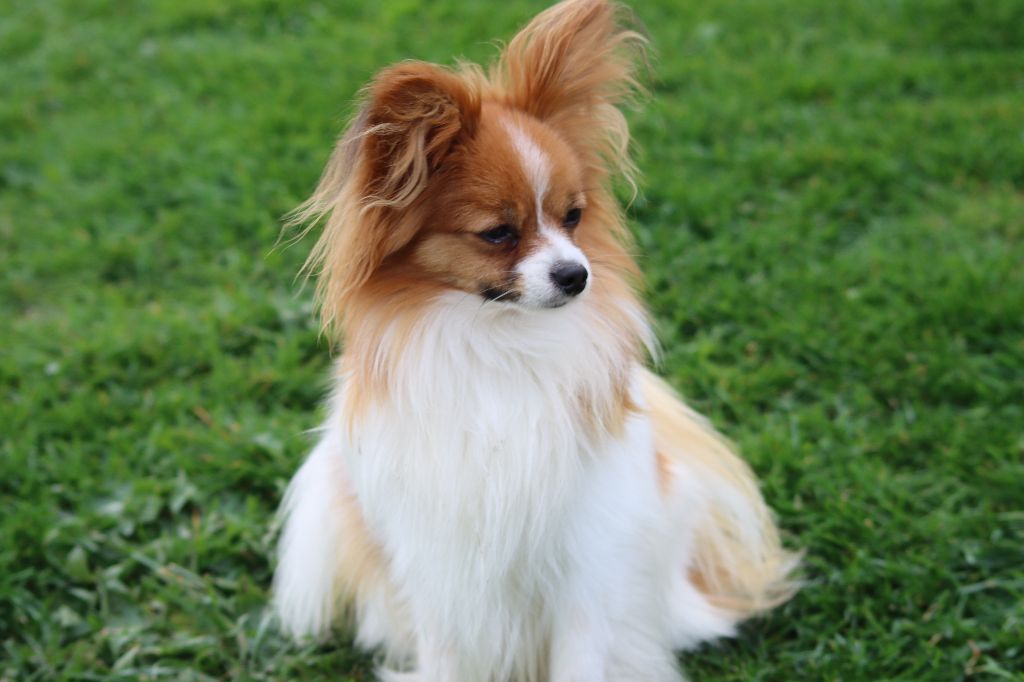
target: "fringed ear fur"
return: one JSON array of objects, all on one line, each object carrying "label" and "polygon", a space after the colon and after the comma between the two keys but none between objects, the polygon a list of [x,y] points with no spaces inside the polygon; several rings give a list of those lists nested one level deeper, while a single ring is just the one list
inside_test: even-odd
[{"label": "fringed ear fur", "polygon": [[368,205],[401,208],[408,206],[425,187],[431,171],[436,170],[459,136],[471,136],[480,110],[479,96],[470,90],[460,75],[434,65],[410,62],[384,70],[369,88],[369,101],[363,145]]},{"label": "fringed ear fur", "polygon": [[618,107],[643,90],[636,76],[638,64],[645,63],[645,38],[637,31],[626,27],[633,21],[625,9],[605,0],[565,0],[538,15],[510,42],[490,72],[490,80],[503,92],[506,104],[541,119],[559,131],[582,154],[591,170],[605,175],[609,167],[621,173],[635,190],[635,168],[628,154],[629,137],[627,123]]},{"label": "fringed ear fur", "polygon": [[402,248],[414,237],[418,228],[414,203],[421,197],[431,176],[459,139],[471,135],[480,112],[479,89],[470,87],[470,81],[458,73],[427,63],[407,62],[383,70],[365,91],[365,105],[335,148],[313,195],[290,216],[290,224],[306,224],[305,233],[326,216],[326,224],[304,267],[304,273],[318,276],[317,292],[324,329],[329,331],[341,321],[350,297],[390,255]]}]

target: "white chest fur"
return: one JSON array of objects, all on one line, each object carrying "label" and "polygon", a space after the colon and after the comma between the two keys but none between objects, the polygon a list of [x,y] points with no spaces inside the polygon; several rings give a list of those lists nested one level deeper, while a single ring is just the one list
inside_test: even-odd
[{"label": "white chest fur", "polygon": [[[385,397],[350,421],[344,412],[348,387],[342,384],[319,444],[291,483],[283,510],[287,516],[275,584],[277,608],[283,624],[295,634],[322,634],[329,625],[338,594],[339,557],[378,550],[386,566],[386,587],[373,583],[356,590],[358,636],[363,645],[384,645],[392,662],[416,673],[385,678],[406,681],[679,680],[671,640],[669,600],[692,611],[682,568],[688,564],[684,514],[672,513],[659,492],[651,424],[643,412],[633,413],[615,435],[595,427],[593,407],[620,399],[622,371],[639,371],[599,311],[585,297],[563,309],[519,315],[506,307],[455,294],[442,298],[406,340],[398,362],[390,362]],[[359,549],[342,517],[357,512],[375,549]],[[381,356],[395,358],[384,335]],[[343,489],[355,494],[355,507],[343,500]],[[636,386],[631,386],[631,401],[643,405]]]},{"label": "white chest fur", "polygon": [[[581,393],[611,397],[614,365],[622,362],[615,339],[602,334],[594,311],[583,301],[566,309],[513,315],[503,306],[481,306],[477,298],[454,296],[441,301],[434,316],[425,321],[404,352],[386,400],[360,419],[345,450],[347,472],[371,533],[383,544],[395,584],[420,628],[444,646],[472,651],[479,666],[459,671],[458,679],[488,679],[539,667],[554,616],[574,569],[595,510],[585,510],[589,498],[608,499],[589,490],[611,484],[604,469],[616,469],[618,514],[631,515],[629,497],[656,503],[654,463],[646,420],[631,420],[623,444],[595,434],[585,424],[575,397]],[[475,665],[462,655],[460,665]]]}]

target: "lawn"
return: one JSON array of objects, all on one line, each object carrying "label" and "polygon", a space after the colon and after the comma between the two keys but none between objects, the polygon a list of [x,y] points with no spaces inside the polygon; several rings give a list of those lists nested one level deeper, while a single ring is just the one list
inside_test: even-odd
[{"label": "lawn", "polygon": [[[662,372],[741,447],[758,472],[791,546],[806,549],[806,588],[786,607],[745,627],[741,638],[683,657],[694,680],[1024,680],[1024,4],[1018,0],[637,0],[656,49],[649,101],[630,115],[645,178],[630,211],[664,348]],[[484,60],[544,3],[364,2],[0,0],[0,680],[370,680],[373,661],[352,649],[343,633],[330,645],[297,647],[283,640],[265,616],[274,541],[273,514],[288,478],[305,455],[321,409],[331,351],[316,329],[310,292],[293,278],[312,241],[274,249],[283,215],[311,190],[358,87],[377,69],[400,58]]]}]

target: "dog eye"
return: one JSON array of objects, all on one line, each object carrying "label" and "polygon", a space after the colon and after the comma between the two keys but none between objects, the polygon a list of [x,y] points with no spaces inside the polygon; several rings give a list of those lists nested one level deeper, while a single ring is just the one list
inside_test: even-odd
[{"label": "dog eye", "polygon": [[511,225],[503,224],[478,234],[481,238],[492,244],[499,244],[514,243],[517,239],[517,234],[515,229]]},{"label": "dog eye", "polygon": [[563,224],[566,227],[571,228],[575,227],[580,223],[582,212],[582,208],[573,208],[568,211],[564,219]]}]

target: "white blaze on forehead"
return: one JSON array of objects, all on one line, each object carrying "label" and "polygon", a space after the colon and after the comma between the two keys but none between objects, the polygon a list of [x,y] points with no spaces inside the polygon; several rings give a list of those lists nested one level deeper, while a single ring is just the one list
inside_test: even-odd
[{"label": "white blaze on forehead", "polygon": [[543,222],[543,199],[547,193],[550,180],[551,165],[549,157],[539,146],[522,128],[511,121],[505,119],[504,124],[510,135],[511,141],[519,157],[524,172],[534,191],[538,225]]},{"label": "white blaze on forehead", "polygon": [[551,159],[521,127],[506,119],[505,125],[526,177],[534,191],[537,226],[540,237],[539,247],[520,262],[516,269],[521,279],[522,295],[521,302],[528,305],[541,306],[559,305],[567,300],[565,295],[555,286],[551,276],[552,269],[559,263],[577,263],[590,270],[587,259],[580,249],[562,232],[546,220],[543,209],[543,201],[549,189],[551,170]]}]

